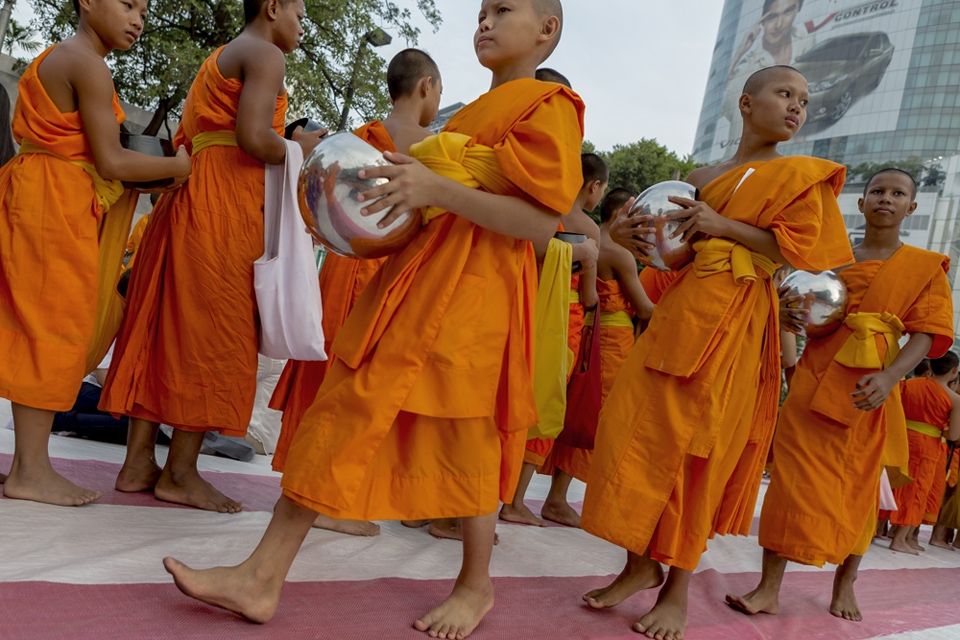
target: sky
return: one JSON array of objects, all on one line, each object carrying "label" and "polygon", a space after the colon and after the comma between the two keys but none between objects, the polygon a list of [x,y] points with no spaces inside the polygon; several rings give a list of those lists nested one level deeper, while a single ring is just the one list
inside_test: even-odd
[{"label": "sky", "polygon": [[[723,4],[722,0],[568,0],[564,3],[565,21],[562,43],[546,64],[567,76],[586,104],[586,137],[601,150],[651,137],[681,155],[691,154]],[[416,10],[414,0],[394,0],[400,5],[412,8],[422,33],[418,44],[438,61],[445,85],[442,106],[471,101],[489,89],[490,74],[477,63],[472,42],[480,5],[479,0],[435,0],[444,22],[436,34]],[[27,23],[32,13],[26,0],[17,2],[13,16]],[[387,59],[408,45],[396,37],[393,44],[376,50]]]}]

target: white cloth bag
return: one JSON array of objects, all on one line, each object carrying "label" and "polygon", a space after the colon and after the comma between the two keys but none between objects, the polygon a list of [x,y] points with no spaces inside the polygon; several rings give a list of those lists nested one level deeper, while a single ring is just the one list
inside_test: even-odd
[{"label": "white cloth bag", "polygon": [[311,237],[305,231],[298,207],[297,181],[304,158],[300,144],[284,139],[287,148],[285,165],[265,165],[264,241],[265,254],[254,264],[254,283],[261,324],[259,353],[270,358],[309,361],[326,360],[322,327],[322,305]]}]

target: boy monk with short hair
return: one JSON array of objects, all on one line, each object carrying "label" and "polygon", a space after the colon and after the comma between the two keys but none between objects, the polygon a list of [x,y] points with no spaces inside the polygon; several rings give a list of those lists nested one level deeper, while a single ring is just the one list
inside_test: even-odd
[{"label": "boy monk with short hair", "polygon": [[[132,492],[152,490],[158,499],[222,513],[240,512],[242,504],[222,494],[199,475],[196,464],[205,431],[216,430],[228,436],[243,437],[250,422],[256,391],[258,336],[257,308],[253,285],[253,264],[263,253],[264,164],[284,164],[287,150],[282,136],[287,100],[284,87],[285,55],[298,47],[304,10],[302,0],[244,0],[246,26],[240,35],[205,60],[188,94],[175,141],[191,149],[194,178],[186,188],[159,199],[129,282],[129,305],[101,401],[101,410],[131,416],[126,460],[116,481],[117,490]],[[165,468],[160,469],[153,458],[157,432],[161,421],[175,428]],[[307,154],[318,142],[322,132],[293,134]]]},{"label": "boy monk with short hair", "polygon": [[361,178],[389,178],[389,182],[362,195],[369,216],[394,208],[381,224],[406,211],[420,208],[428,222],[410,245],[388,259],[361,296],[333,345],[334,361],[291,446],[282,481],[283,491],[263,540],[248,560],[237,567],[196,571],[168,557],[164,564],[184,593],[263,623],[274,615],[287,572],[318,513],[345,519],[411,519],[462,517],[464,563],[450,597],[413,624],[436,638],[466,638],[494,604],[489,568],[500,499],[510,502],[519,475],[527,429],[537,422],[531,367],[537,268],[532,243],[546,242],[556,231],[559,217],[569,210],[579,190],[583,103],[568,88],[533,80],[535,69],[555,49],[562,27],[560,3],[547,0],[483,0],[474,41],[479,61],[493,73],[492,90],[454,116],[440,136],[428,138],[410,151],[425,164],[400,154],[386,154],[398,165],[361,171]]},{"label": "boy monk with short hair", "polygon": [[[356,130],[355,134],[379,150],[385,152],[408,152],[409,147],[432,134],[426,127],[437,117],[442,91],[442,82],[437,65],[429,55],[417,49],[407,49],[397,54],[388,65],[387,82],[393,109],[383,121],[373,121]],[[330,253],[324,261],[319,280],[322,296],[325,345],[329,355],[330,348],[358,298],[386,259],[361,259],[345,257]],[[313,403],[332,360],[305,362],[290,360],[285,367],[270,404],[271,408],[283,412],[281,433],[272,464],[275,471],[283,471],[290,445],[306,410]],[[321,513],[317,517],[315,527],[353,535],[370,536],[379,534],[379,526],[370,522],[334,519]]]},{"label": "boy monk with short hair", "polygon": [[21,148],[18,156],[0,170],[0,354],[0,396],[11,400],[17,442],[12,467],[3,489],[4,496],[64,506],[79,506],[97,499],[100,493],[76,486],[53,470],[46,450],[55,411],[68,411],[74,405],[83,377],[95,368],[105,354],[122,313],[115,290],[137,192],[125,191],[122,182],[146,182],[173,178],[174,188],[190,175],[190,161],[182,147],[175,158],[155,158],[122,148],[119,133],[124,118],[105,57],[115,49],[128,50],[142,34],[148,1],[73,0],[79,19],[77,34],[44,51],[22,75],[12,128]]},{"label": "boy monk with short hair", "polygon": [[[901,222],[916,209],[916,185],[911,175],[889,168],[871,178],[858,205],[866,220],[864,241],[854,249],[856,263],[838,272],[848,289],[845,325],[827,337],[809,340],[793,378],[791,389],[781,410],[774,446],[775,468],[765,496],[758,539],[763,549],[763,574],[758,588],[743,597],[727,595],[729,604],[748,614],[778,612],[780,584],[788,561],[817,566],[837,564],[830,611],[834,616],[853,621],[863,620],[853,589],[860,561],[875,533],[882,466],[907,471],[908,445],[899,381],[926,357],[941,357],[953,343],[952,294],[946,275],[950,263],[948,257],[902,244],[900,237]],[[909,342],[900,350],[899,339],[909,333]]]},{"label": "boy monk with short hair", "polygon": [[744,121],[744,136],[732,160],[695,170],[686,180],[701,190],[701,201],[672,198],[685,209],[668,216],[686,220],[674,235],[689,241],[695,234],[695,259],[664,292],[647,330],[640,337],[613,386],[601,416],[583,511],[582,528],[628,549],[627,565],[610,586],[583,596],[592,608],[613,607],[639,590],[657,587],[664,581],[660,562],[672,568],[654,607],[633,629],[654,638],[682,638],[686,629],[688,584],[709,539],[716,535],[748,533],[776,414],[780,390],[777,295],[770,281],[778,263],[811,270],[831,268],[853,260],[836,197],[843,185],[844,167],[816,158],[780,156],[776,146],[795,135],[805,121],[808,92],[805,78],[793,68],[777,67],[758,72],[748,80],[739,104]]}]

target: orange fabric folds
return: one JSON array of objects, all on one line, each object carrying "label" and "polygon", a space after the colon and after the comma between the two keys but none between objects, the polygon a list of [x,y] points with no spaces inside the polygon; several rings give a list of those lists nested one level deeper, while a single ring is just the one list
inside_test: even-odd
[{"label": "orange fabric folds", "polygon": [[[133,192],[123,193],[119,184],[94,178],[93,156],[79,112],[61,113],[48,96],[36,72],[52,49],[44,51],[25,71],[18,84],[19,94],[12,123],[15,138],[22,145],[20,154],[0,170],[0,339],[4,363],[0,370],[0,395],[14,402],[41,409],[67,411],[74,405],[84,375],[100,362],[116,332],[122,312],[122,302],[115,290],[136,196]],[[113,110],[119,127],[125,117],[114,93]]]},{"label": "orange fabric folds", "polygon": [[[409,519],[481,515],[495,511],[499,500],[511,500],[522,461],[526,429],[538,421],[532,391],[533,312],[537,285],[536,260],[530,243],[495,234],[451,213],[444,213],[432,219],[406,249],[388,258],[357,302],[331,348],[335,358],[312,406],[307,410],[291,446],[282,480],[283,494],[298,504],[334,517],[356,519]],[[579,186],[582,102],[568,89],[531,80],[515,80],[490,92],[456,114],[445,131],[467,135],[472,144],[489,147],[509,187],[505,195],[525,196],[560,214],[569,210]]]},{"label": "orange fabric folds", "polygon": [[[657,561],[693,571],[709,539],[716,534],[748,534],[776,415],[780,386],[777,298],[769,276],[769,265],[743,248],[712,240],[700,244],[710,255],[700,255],[666,288],[648,327],[631,352],[613,386],[601,416],[582,520],[584,529],[639,554],[649,550]],[[788,157],[741,166],[719,177],[701,190],[701,199],[724,216],[774,232],[783,255],[797,268],[824,269],[853,261],[836,198],[843,184],[844,168],[830,162],[804,157]],[[724,248],[728,255],[726,263],[720,259]]]},{"label": "orange fabric folds", "polygon": [[[128,312],[118,338],[112,366],[101,398],[101,408],[112,413],[162,422],[186,431],[216,430],[226,435],[243,437],[248,426],[255,399],[258,345],[257,310],[253,287],[253,264],[263,253],[264,164],[235,146],[210,146],[194,152],[193,141],[200,134],[236,131],[237,106],[243,86],[239,80],[223,78],[217,66],[220,48],[205,61],[190,90],[174,142],[193,151],[191,178],[183,188],[160,197],[139,249],[128,291]],[[277,99],[272,128],[282,135],[286,105],[286,95]]]},{"label": "orange fabric folds", "polygon": [[[834,359],[854,333],[846,324],[827,337],[809,342],[797,367],[786,402],[781,410],[774,447],[775,468],[764,502],[760,526],[760,544],[790,560],[818,566],[842,563],[850,554],[863,555],[875,529],[881,471],[887,444],[900,438],[906,443],[906,426],[898,385],[881,408],[870,413],[854,410],[850,396],[860,378],[872,370],[846,367]],[[893,314],[909,333],[928,333],[936,336],[930,358],[940,357],[953,342],[952,296],[945,273],[950,263],[945,256],[903,245],[888,261],[860,262],[839,272],[848,289],[847,318],[859,313]],[[880,363],[886,359],[887,341],[882,334],[872,336]]]}]

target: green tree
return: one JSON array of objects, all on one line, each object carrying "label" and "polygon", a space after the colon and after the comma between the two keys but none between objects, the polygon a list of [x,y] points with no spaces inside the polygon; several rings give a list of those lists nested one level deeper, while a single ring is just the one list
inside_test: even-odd
[{"label": "green tree", "polygon": [[610,169],[610,187],[626,187],[639,193],[656,183],[673,179],[676,175],[682,180],[695,168],[700,165],[694,162],[690,156],[681,157],[653,139],[642,139],[641,141],[623,145],[616,145],[610,152],[601,152]]},{"label": "green tree", "polygon": [[[287,85],[290,95],[290,116],[309,116],[328,126],[336,125],[352,77],[356,91],[352,107],[365,120],[382,116],[390,105],[384,82],[385,61],[368,49],[357,55],[365,34],[379,26],[414,46],[419,35],[411,9],[389,0],[307,0],[301,48],[287,58]],[[168,116],[178,117],[193,78],[205,58],[240,32],[243,26],[242,3],[237,0],[151,0],[146,27],[139,41],[129,52],[115,52],[110,61],[118,94],[127,102],[155,112],[145,134],[157,134]],[[33,26],[41,29],[51,43],[59,41],[73,33],[77,21],[70,0],[28,0],[34,11]],[[405,0],[403,4],[415,6],[435,31],[442,22],[433,0]]]},{"label": "green tree", "polygon": [[924,170],[923,160],[915,155],[903,160],[894,160],[878,163],[871,163],[867,162],[851,167],[848,166],[848,181],[852,181],[858,179],[865,182],[876,173],[886,168],[897,168],[910,174],[919,182]]},{"label": "green tree", "polygon": [[15,48],[18,47],[26,53],[37,53],[42,48],[43,44],[37,38],[38,32],[29,25],[24,25],[11,18],[9,22],[3,45],[7,49],[7,53],[12,56]]}]

